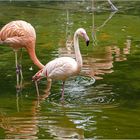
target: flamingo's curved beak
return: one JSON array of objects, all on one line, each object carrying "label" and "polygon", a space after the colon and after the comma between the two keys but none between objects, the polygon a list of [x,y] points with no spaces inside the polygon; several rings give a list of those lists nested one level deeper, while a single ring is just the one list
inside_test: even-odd
[{"label": "flamingo's curved beak", "polygon": [[43,78],[42,73],[43,70],[41,70],[35,74],[32,78],[32,81],[38,81]]},{"label": "flamingo's curved beak", "polygon": [[84,39],[85,37],[86,44],[88,47],[90,40],[89,42],[89,38],[87,34],[83,34]]},{"label": "flamingo's curved beak", "polygon": [[40,77],[35,75],[32,77],[32,81],[39,81]]},{"label": "flamingo's curved beak", "polygon": [[88,40],[86,40],[86,45],[88,46],[90,41]]}]

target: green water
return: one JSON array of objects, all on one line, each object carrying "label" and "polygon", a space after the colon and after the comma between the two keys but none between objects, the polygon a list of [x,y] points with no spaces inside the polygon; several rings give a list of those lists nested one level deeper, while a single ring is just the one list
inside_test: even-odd
[{"label": "green water", "polygon": [[[31,80],[33,75],[39,70],[31,61],[25,49],[23,49],[23,56],[22,63],[24,80],[23,78],[23,90],[19,93],[16,92],[16,84],[15,63],[14,54],[11,48],[6,46],[0,46],[0,117],[0,139],[18,139],[22,138],[35,139],[93,139],[131,139],[140,138],[140,79],[140,30],[139,1],[131,2],[124,1],[115,3],[119,10],[117,13],[112,14],[108,5],[106,2],[96,2],[96,7],[101,6],[98,10],[93,11],[91,7],[92,3],[91,1],[81,2],[83,3],[75,2],[12,2],[0,2],[0,27],[1,27],[10,21],[20,19],[28,21],[35,27],[37,35],[36,50],[37,55],[40,61],[44,64],[53,59],[60,56],[73,56],[73,50],[66,49],[66,41],[68,37],[72,37],[75,30],[80,27],[84,27],[86,29],[91,41],[89,47],[85,47],[84,42],[80,39],[80,47],[83,58],[83,67],[81,73],[81,75],[74,79],[70,79],[66,82],[65,89],[65,101],[64,105],[60,103],[61,91],[61,81],[54,81],[51,90],[51,94],[46,100],[40,101],[37,100],[35,85]],[[43,79],[39,84],[40,95],[41,93],[43,96],[46,86],[46,79]],[[95,83],[83,77],[89,75],[96,79]],[[94,30],[94,40],[92,36]],[[31,66],[33,70],[28,70]]]}]

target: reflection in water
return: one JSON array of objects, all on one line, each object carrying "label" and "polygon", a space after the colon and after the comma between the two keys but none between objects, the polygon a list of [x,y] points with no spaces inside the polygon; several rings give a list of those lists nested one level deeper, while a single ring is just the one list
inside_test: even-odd
[{"label": "reflection in water", "polygon": [[[63,106],[55,102],[51,101],[51,103],[46,101],[40,100],[30,100],[31,103],[27,105],[27,100],[24,100],[25,104],[26,105],[19,106],[19,112],[13,112],[10,116],[10,113],[2,112],[0,114],[0,126],[5,132],[5,138],[8,139],[36,139],[40,138],[57,139],[63,140],[68,139],[73,139],[84,140],[85,136],[84,131],[89,131],[94,133],[94,132],[97,128],[98,120],[98,116],[102,111],[101,106],[93,105],[94,100],[100,100],[101,103],[105,101],[101,100],[100,96],[104,95],[105,97],[105,93],[97,92],[101,90],[100,89],[105,87],[105,85],[100,86],[102,87],[97,87],[96,86],[95,91],[99,94],[97,98],[95,94],[94,97],[89,94],[83,96],[75,102],[70,96],[71,102],[72,100],[71,104],[66,104]],[[103,108],[112,108],[116,107],[116,105],[104,105]],[[88,104],[85,103],[85,100],[87,100]],[[106,116],[102,116],[105,118],[109,118]],[[109,93],[109,87],[107,90],[108,90]],[[87,109],[88,106],[88,111]]]},{"label": "reflection in water", "polygon": [[[77,125],[73,123],[67,115],[66,111],[65,113],[65,108],[61,107],[63,108],[57,108],[57,105],[56,108],[58,109],[59,113],[59,114],[54,110],[50,108],[52,110],[50,111],[44,116],[42,115],[41,119],[40,117],[40,122],[39,126],[43,129],[44,129],[48,132],[49,132],[51,136],[55,137],[57,139],[61,139],[59,140],[64,139],[64,140],[67,139],[78,139],[83,140],[84,138],[84,134],[83,129],[79,128],[77,128]],[[54,117],[57,116],[57,118]],[[50,116],[51,113],[51,118]]]},{"label": "reflection in water", "polygon": [[[109,108],[115,107],[116,106],[110,104],[113,100],[113,93],[112,95],[112,99],[110,96],[108,99],[108,93],[111,93],[111,88],[113,88],[106,85],[99,85],[95,87],[94,86],[94,90],[86,92],[87,88],[85,88],[80,83],[80,86],[84,88],[83,89],[82,94],[81,94],[80,90],[74,89],[70,89],[71,85],[69,85],[74,83],[70,82],[69,84],[68,82],[69,87],[66,87],[67,90],[72,92],[68,96],[70,104],[69,102],[63,106],[61,104],[57,104],[56,102],[51,101],[51,103],[47,100],[48,101],[38,100],[40,99],[34,100],[30,100],[30,106],[26,99],[24,97],[23,101],[24,99],[24,105],[22,101],[21,103],[22,97],[23,96],[18,97],[19,102],[16,102],[20,104],[17,104],[19,112],[12,112],[12,114],[4,112],[4,114],[1,110],[0,117],[0,126],[5,132],[5,138],[8,139],[32,139],[45,138],[54,139],[52,138],[59,139],[76,139],[83,140],[85,136],[84,131],[90,131],[94,132],[97,128],[98,120],[97,114],[102,112],[101,105],[97,104],[98,103],[109,103],[110,105],[103,106]],[[93,106],[93,102],[95,103]],[[88,110],[87,112],[87,108],[88,106]],[[74,86],[78,86],[78,83],[77,85]],[[78,93],[75,95],[73,94]],[[77,88],[80,89],[80,87]],[[24,91],[23,94],[25,94]]]},{"label": "reflection in water", "polygon": [[[131,41],[130,39],[126,39],[125,45],[122,52],[118,46],[111,45],[113,46],[106,46],[101,49],[97,52],[95,53],[98,53],[92,56],[83,56],[83,66],[82,70],[81,75],[86,76],[94,77],[96,79],[102,79],[101,75],[103,75],[107,73],[112,73],[113,71],[113,62],[116,61],[123,61],[127,60],[127,54],[129,54],[130,53]],[[71,32],[69,28],[70,24],[69,16],[70,16],[69,12],[67,9],[67,13],[66,36],[66,45],[63,47],[58,48],[58,53],[60,57],[64,56],[68,56],[74,58],[75,58],[74,52],[73,49],[73,41],[71,36]],[[93,25],[92,27],[93,45],[96,45],[98,48],[97,43],[96,31],[97,32],[99,32],[101,28],[103,28],[112,18],[116,12],[112,12],[109,16],[103,23],[103,24],[96,28],[95,27],[94,11],[93,9],[92,24]],[[93,1],[92,2],[92,6],[94,6]]]},{"label": "reflection in water", "polygon": [[[98,135],[94,132],[97,130],[98,118],[102,116],[98,115],[102,112],[101,105],[98,104],[107,103],[109,104],[114,101],[114,93],[112,93],[112,87],[108,85],[102,84],[93,87],[87,88],[80,84],[79,85],[74,82],[68,81],[66,88],[66,92],[71,94],[66,95],[69,99],[68,104],[64,107],[58,105],[52,102],[52,104],[48,103],[43,108],[43,101],[38,102],[38,100],[32,102],[32,105],[28,106],[27,109],[23,109],[26,111],[21,111],[19,104],[20,96],[17,96],[17,110],[18,112],[11,116],[6,113],[0,113],[0,126],[5,132],[5,138],[10,139],[30,139],[47,138],[64,139],[78,139],[83,140],[85,136],[84,132],[87,131],[94,133],[95,137]],[[125,43],[125,47],[121,50],[116,46],[106,46],[104,51],[99,52],[94,57],[90,57],[84,56],[84,66],[82,71],[85,75],[89,74],[91,76],[96,76],[107,73],[112,72],[113,65],[113,61],[123,61],[127,59],[127,54],[130,54],[131,40],[127,39]],[[105,122],[108,118],[108,116],[103,115],[102,117]],[[116,106],[111,105],[109,106],[103,106],[106,107],[111,108]],[[96,108],[96,104],[99,105],[99,108]],[[98,136],[98,138],[102,138],[102,136]],[[100,55],[103,52],[105,54]],[[86,111],[88,106],[88,112]],[[73,82],[75,85],[73,87]],[[94,102],[94,107],[93,105]],[[70,107],[70,112],[69,110]],[[39,131],[39,136],[38,134]]]},{"label": "reflection in water", "polygon": [[118,10],[115,6],[111,1],[112,0],[108,0],[109,5],[110,3],[111,8],[113,11],[117,11]]},{"label": "reflection in water", "polygon": [[[37,134],[40,129],[45,131],[47,133],[40,134],[42,138],[47,138],[49,134],[51,136],[49,137],[54,137],[57,139],[70,139],[68,138],[80,139],[80,140],[84,139],[84,136],[83,129],[77,128],[75,124],[70,119],[67,115],[67,114],[64,107],[61,107],[55,106],[59,110],[59,114],[58,115],[54,109],[53,110],[54,106],[53,106],[45,108],[46,110],[41,111],[41,107],[40,109],[41,103],[43,101],[35,100],[37,101],[33,101],[31,107],[27,109],[25,110],[27,111],[22,111],[14,114],[14,117],[13,115],[11,116],[7,115],[7,113],[2,113],[1,111],[0,118],[0,127],[5,130],[5,138],[8,139],[38,139],[38,135]],[[43,113],[46,112],[45,114]]]},{"label": "reflection in water", "polygon": [[73,45],[73,36],[71,32],[71,28],[73,24],[73,23],[71,20],[70,22],[69,11],[67,8],[66,14],[66,18],[67,16],[66,21],[66,47],[68,51],[68,52],[72,49]]},{"label": "reflection in water", "polygon": [[83,72],[84,75],[88,75],[95,78],[96,79],[102,79],[101,75],[103,75],[107,73],[112,73],[113,71],[113,62],[116,61],[123,61],[127,60],[127,56],[130,52],[131,44],[131,40],[129,39],[127,39],[124,47],[122,51],[121,50],[119,47],[115,46],[107,46],[103,48],[105,49],[100,51],[102,52],[97,52],[99,53],[95,55],[95,56],[91,58],[92,57],[84,57],[84,61]]},{"label": "reflection in water", "polygon": [[[128,58],[127,57],[126,55],[130,53],[131,41],[130,39],[127,39],[124,47],[122,53],[121,50],[118,46],[105,46],[104,49],[98,50],[100,51],[95,53],[98,53],[91,57],[92,56],[83,56],[83,66],[82,70],[81,75],[86,76],[94,77],[96,79],[102,79],[101,75],[103,75],[107,73],[112,73],[113,71],[113,62],[116,61],[124,61]],[[66,45],[63,47],[58,48],[58,53],[60,57],[64,56],[68,56],[73,58],[75,57],[73,49],[73,41],[70,29],[72,26],[72,24],[69,24],[74,22],[70,21],[70,15],[69,10],[67,10],[66,15]],[[116,11],[111,13],[109,16],[99,27],[95,28],[94,9],[94,1],[90,1],[92,2],[92,13],[92,32],[93,46],[97,46],[98,45],[97,42],[96,32],[99,32],[112,18],[115,15]]]},{"label": "reflection in water", "polygon": [[[5,130],[5,136],[6,134],[5,138],[8,139],[35,139],[37,138],[36,134],[37,136],[38,129],[37,124],[38,122],[36,116],[37,110],[38,112],[37,106],[37,102],[35,102],[37,101],[33,102],[33,106],[29,109],[25,109],[28,111],[23,112],[25,111],[20,111],[19,104],[16,106],[18,106],[18,110],[19,112],[13,114],[15,115],[10,116],[6,113],[2,113],[1,111],[0,118],[0,127]],[[19,100],[19,96],[18,99],[16,100]],[[17,103],[19,103],[18,101]]]},{"label": "reflection in water", "polygon": [[110,21],[117,11],[111,12],[109,16],[100,26],[96,28],[95,23],[95,16],[94,7],[95,3],[94,5],[94,0],[92,0],[92,10],[93,8],[92,13],[92,34],[93,46],[97,46],[98,40],[96,35],[98,31],[99,32],[101,28],[102,28]]},{"label": "reflection in water", "polygon": [[[110,6],[112,11],[118,11],[118,8],[113,4],[111,0],[107,0],[107,2],[108,2]],[[105,5],[102,3],[106,1],[102,1],[101,4],[103,5],[98,6],[100,5],[96,6],[93,7],[92,5],[92,9],[97,9],[98,10],[102,8],[104,9],[106,7],[102,7]],[[95,1],[97,0],[92,0],[92,3],[94,3],[94,6],[96,1],[97,3],[98,1],[99,0]],[[89,7],[88,8],[89,10]]]},{"label": "reflection in water", "polygon": [[[106,79],[101,81],[101,80],[94,84],[88,86],[88,82],[85,79],[85,83],[79,80],[80,75],[75,79],[71,79],[66,82],[66,103],[63,107],[58,101],[59,97],[59,90],[56,85],[52,90],[53,92],[46,101],[32,100],[24,97],[26,96],[25,89],[19,93],[17,90],[17,95],[16,102],[14,97],[14,106],[12,103],[12,97],[9,101],[9,95],[11,95],[11,91],[6,97],[6,103],[2,102],[4,99],[1,93],[1,103],[2,105],[0,109],[0,132],[4,130],[4,134],[3,138],[8,139],[58,139],[62,140],[71,139],[92,139],[109,138],[114,137],[119,138],[128,137],[132,137],[136,134],[139,135],[138,126],[138,118],[139,112],[132,108],[123,108],[120,102],[116,102],[116,96],[122,97],[123,96],[116,93],[121,92],[126,94],[126,92],[122,90],[114,89],[117,84],[112,84],[106,83]],[[88,75],[93,77],[96,79],[102,79],[104,74],[113,72],[114,62],[118,62],[127,60],[128,53],[130,55],[131,45],[131,38],[128,37],[124,43],[124,46],[122,47],[116,45],[100,46],[97,44],[98,49],[94,48],[95,52],[89,51],[87,50],[88,53],[83,55],[83,61],[84,65],[81,74],[84,77]],[[70,14],[67,10],[67,22],[68,28],[66,26],[66,39],[64,47],[60,47],[56,53],[60,56],[66,56],[75,57],[74,55],[71,34],[73,25],[73,21],[68,20]],[[128,130],[129,131],[133,130],[128,126],[134,126],[134,134],[128,134]],[[135,100],[134,98],[131,104],[129,97],[126,97],[129,102],[130,107]],[[5,90],[2,89],[2,93],[6,93],[9,89]],[[32,91],[34,92],[34,87],[30,85]],[[123,99],[122,102],[126,102],[126,99]],[[36,97],[35,91],[33,97]],[[25,88],[29,91],[26,92],[30,92],[28,88]],[[24,84],[28,81],[25,80]],[[106,20],[104,23],[107,24]],[[101,25],[100,27],[105,27]],[[110,80],[114,82],[113,79]],[[128,87],[129,84],[126,83]],[[17,104],[15,106],[15,101]],[[116,75],[118,76],[116,71]],[[137,114],[136,116],[133,114]]]},{"label": "reflection in water", "polygon": [[66,9],[66,36],[65,43],[60,45],[64,47],[62,47],[58,48],[58,53],[60,57],[66,56],[66,57],[73,54],[73,58],[74,56],[74,51],[73,47],[74,49],[73,42],[73,33],[71,32],[72,28],[73,22],[74,21],[70,20],[70,14],[68,9]]},{"label": "reflection in water", "polygon": [[[95,29],[97,30],[95,31],[98,31],[102,28],[110,21],[117,11],[113,11],[115,12],[111,12],[109,16],[102,24],[103,25],[101,25]],[[93,12],[93,14],[94,14],[94,13]],[[93,18],[94,18],[94,17],[93,16]]]}]

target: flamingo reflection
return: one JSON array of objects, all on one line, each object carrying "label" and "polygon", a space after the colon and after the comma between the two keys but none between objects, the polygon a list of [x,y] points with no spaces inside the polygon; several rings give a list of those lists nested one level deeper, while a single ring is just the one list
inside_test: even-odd
[{"label": "flamingo reflection", "polygon": [[[5,139],[37,139],[40,137],[44,138],[48,137],[48,133],[51,137],[54,137],[58,139],[64,139],[69,138],[69,139],[73,138],[83,140],[84,138],[84,130],[80,128],[77,128],[77,125],[72,121],[71,120],[67,114],[66,110],[65,112],[65,107],[61,107],[57,109],[60,111],[59,116],[56,116],[56,111],[52,109],[56,107],[52,107],[51,105],[51,108],[45,108],[46,110],[44,111],[41,105],[42,104],[42,100],[38,100],[33,100],[30,107],[26,108],[26,105],[25,108],[23,104],[23,106],[18,105],[21,107],[19,112],[14,112],[11,114],[8,112],[1,111],[0,116],[0,128],[4,130],[5,135]],[[40,130],[43,130],[45,133],[39,132]],[[41,134],[39,135],[38,136],[38,132]]]},{"label": "flamingo reflection", "polygon": [[82,63],[84,63],[82,71],[82,75],[88,75],[95,78],[96,79],[101,79],[104,77],[100,76],[108,73],[112,73],[113,71],[113,65],[114,61],[126,61],[127,59],[127,55],[130,54],[131,45],[131,41],[130,39],[126,39],[125,45],[124,46],[122,50],[117,46],[108,46],[104,47],[104,49],[99,52],[97,53],[99,54],[94,54],[94,57],[88,56],[87,58],[87,56],[83,58],[84,62]]},{"label": "flamingo reflection", "polygon": [[[5,138],[8,139],[37,139],[38,126],[37,128],[38,121],[36,117],[37,110],[36,107],[36,101],[32,103],[32,107],[29,109],[25,111],[21,111],[17,112],[11,114],[7,112],[1,112],[0,115],[0,128],[2,128],[4,130],[5,134]],[[19,109],[19,105],[18,104],[18,109],[21,110],[23,109]]]}]

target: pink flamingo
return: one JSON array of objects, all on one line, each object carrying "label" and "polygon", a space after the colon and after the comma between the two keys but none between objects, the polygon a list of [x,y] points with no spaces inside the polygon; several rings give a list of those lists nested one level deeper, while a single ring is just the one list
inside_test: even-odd
[{"label": "pink flamingo", "polygon": [[17,76],[17,86],[19,86],[19,75],[20,73],[22,78],[22,74],[21,67],[18,62],[17,57],[17,52],[19,48],[25,48],[27,51],[31,59],[36,66],[38,66],[38,68],[42,69],[44,66],[38,59],[35,52],[35,50],[36,34],[35,30],[31,24],[21,20],[16,20],[18,21],[13,21],[7,24],[1,29],[0,34],[0,44],[3,44],[8,45],[13,48],[13,49],[15,53],[16,72]]},{"label": "pink flamingo", "polygon": [[[74,35],[74,48],[75,52],[76,60],[70,57],[60,57],[53,60],[46,64],[45,67],[35,74],[32,79],[35,81],[38,97],[39,95],[39,94],[37,82],[38,81],[44,77],[47,77],[48,85],[47,90],[47,94],[50,91],[51,85],[52,80],[61,80],[63,81],[62,88],[62,95],[61,99],[63,100],[64,98],[64,88],[65,80],[70,77],[73,76],[77,75],[80,71],[82,66],[82,58],[79,47],[79,39],[78,41],[79,36],[83,37],[85,40],[88,47],[89,42],[89,38],[86,32],[83,28],[78,28],[80,29],[77,29]],[[44,96],[45,97],[49,96],[48,95]]]}]

